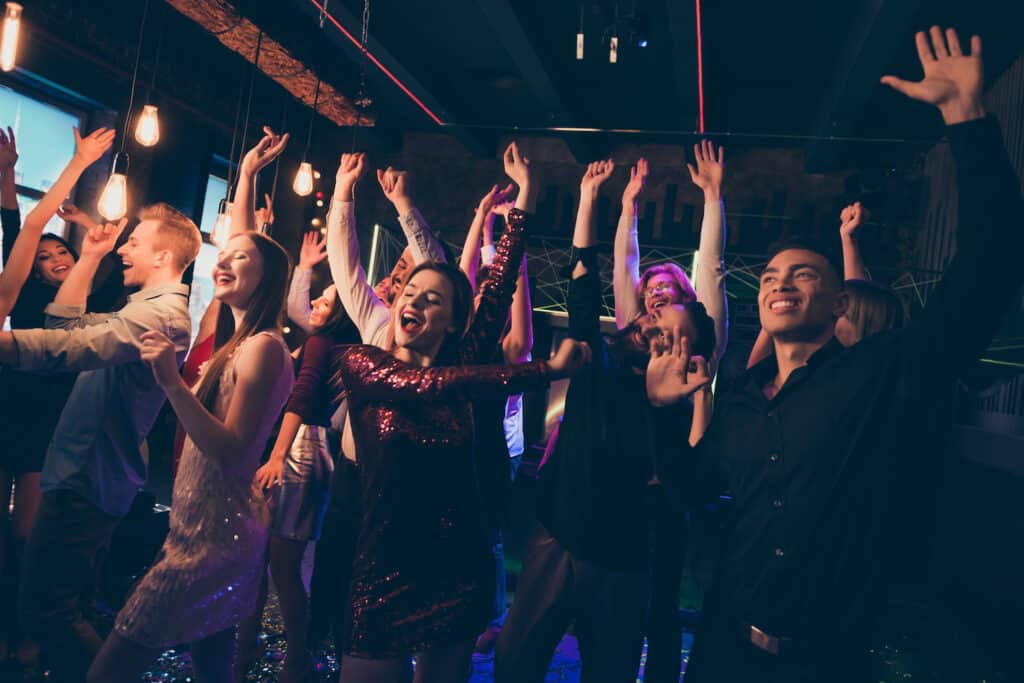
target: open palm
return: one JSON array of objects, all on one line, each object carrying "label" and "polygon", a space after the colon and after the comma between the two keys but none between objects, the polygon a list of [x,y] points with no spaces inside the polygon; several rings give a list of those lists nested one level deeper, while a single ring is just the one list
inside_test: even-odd
[{"label": "open palm", "polygon": [[914,99],[934,105],[942,112],[948,124],[974,117],[967,111],[980,106],[983,80],[982,45],[978,35],[971,38],[971,51],[968,56],[963,53],[956,30],[948,29],[944,32],[938,26],[933,26],[927,35],[919,31],[915,36],[916,47],[925,78],[917,82],[908,81],[889,75],[882,77],[883,83]]}]

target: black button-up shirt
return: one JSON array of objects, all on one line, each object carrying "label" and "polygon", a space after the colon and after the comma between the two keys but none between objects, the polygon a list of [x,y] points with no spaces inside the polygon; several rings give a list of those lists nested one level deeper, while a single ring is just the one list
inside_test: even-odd
[{"label": "black button-up shirt", "polygon": [[877,334],[846,350],[834,339],[812,355],[806,366],[796,369],[771,400],[762,389],[778,373],[774,356],[751,369],[717,405],[711,427],[696,451],[703,471],[729,488],[735,499],[708,617],[718,633],[742,633],[743,624],[753,624],[767,632],[818,647],[859,647],[870,635],[870,616],[884,588],[882,569],[893,523],[894,489],[910,458],[921,468],[939,467],[934,454],[917,447],[930,405],[946,393],[952,380],[982,354],[1015,297],[1024,275],[1019,259],[1024,245],[1020,188],[1008,162],[997,125],[990,118],[949,127],[948,134],[957,164],[959,198],[958,253],[920,315],[905,329]]}]

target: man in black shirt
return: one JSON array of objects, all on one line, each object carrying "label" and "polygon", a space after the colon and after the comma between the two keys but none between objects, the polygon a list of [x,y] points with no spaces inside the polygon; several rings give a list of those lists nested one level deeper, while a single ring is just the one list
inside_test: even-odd
[{"label": "man in black shirt", "polygon": [[[687,681],[860,681],[869,679],[867,651],[886,583],[883,568],[892,536],[896,473],[911,467],[923,469],[941,466],[915,445],[925,407],[985,350],[1024,279],[1018,260],[1024,243],[1021,194],[994,120],[986,117],[981,104],[981,40],[973,38],[969,55],[964,55],[955,32],[935,28],[916,37],[925,78],[916,84],[885,76],[883,82],[915,99],[936,105],[944,118],[956,165],[959,207],[957,254],[922,312],[907,328],[874,335],[845,350],[833,336],[833,325],[846,306],[840,276],[825,254],[809,244],[791,244],[773,255],[761,277],[758,300],[762,325],[774,341],[774,355],[752,368],[718,404],[709,430],[694,452],[702,473],[727,485],[735,499],[715,583],[705,602],[705,615],[687,671]],[[680,375],[660,360],[648,370],[648,393],[655,404],[670,403]]]}]

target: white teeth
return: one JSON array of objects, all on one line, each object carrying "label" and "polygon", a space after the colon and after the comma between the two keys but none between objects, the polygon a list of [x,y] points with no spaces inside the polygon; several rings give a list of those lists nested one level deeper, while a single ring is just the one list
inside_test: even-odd
[{"label": "white teeth", "polygon": [[794,300],[778,300],[770,304],[770,310],[775,311],[789,310],[793,309],[797,307],[797,302]]}]

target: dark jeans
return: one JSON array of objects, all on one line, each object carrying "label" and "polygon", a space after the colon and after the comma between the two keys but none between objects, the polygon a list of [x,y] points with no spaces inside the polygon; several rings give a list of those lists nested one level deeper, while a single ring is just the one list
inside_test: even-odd
[{"label": "dark jeans", "polygon": [[686,520],[675,515],[657,515],[654,520],[652,556],[650,566],[651,581],[647,623],[647,655],[644,676],[645,683],[678,683],[681,672],[682,625],[679,612],[679,597],[682,577],[686,556]]},{"label": "dark jeans", "polygon": [[310,589],[310,620],[309,641],[311,645],[320,642],[329,632],[333,632],[339,662],[348,637],[350,614],[348,595],[357,541],[361,526],[361,483],[358,466],[342,456],[336,466],[332,484],[332,490],[321,538],[317,540]]},{"label": "dark jeans", "polygon": [[52,680],[62,683],[79,683],[84,680],[90,663],[102,644],[102,640],[84,614],[91,606],[102,561],[119,518],[104,513],[82,496],[67,490],[44,492],[25,547],[19,596],[20,617],[25,628],[41,645],[52,671]]},{"label": "dark jeans", "polygon": [[495,661],[495,679],[497,683],[529,683],[543,681],[555,649],[570,623],[574,621],[582,662],[582,683],[608,682],[623,683],[635,681],[641,656],[648,587],[648,572],[644,569],[629,570],[611,568],[576,558],[541,526],[528,543],[516,596],[497,641]]}]

